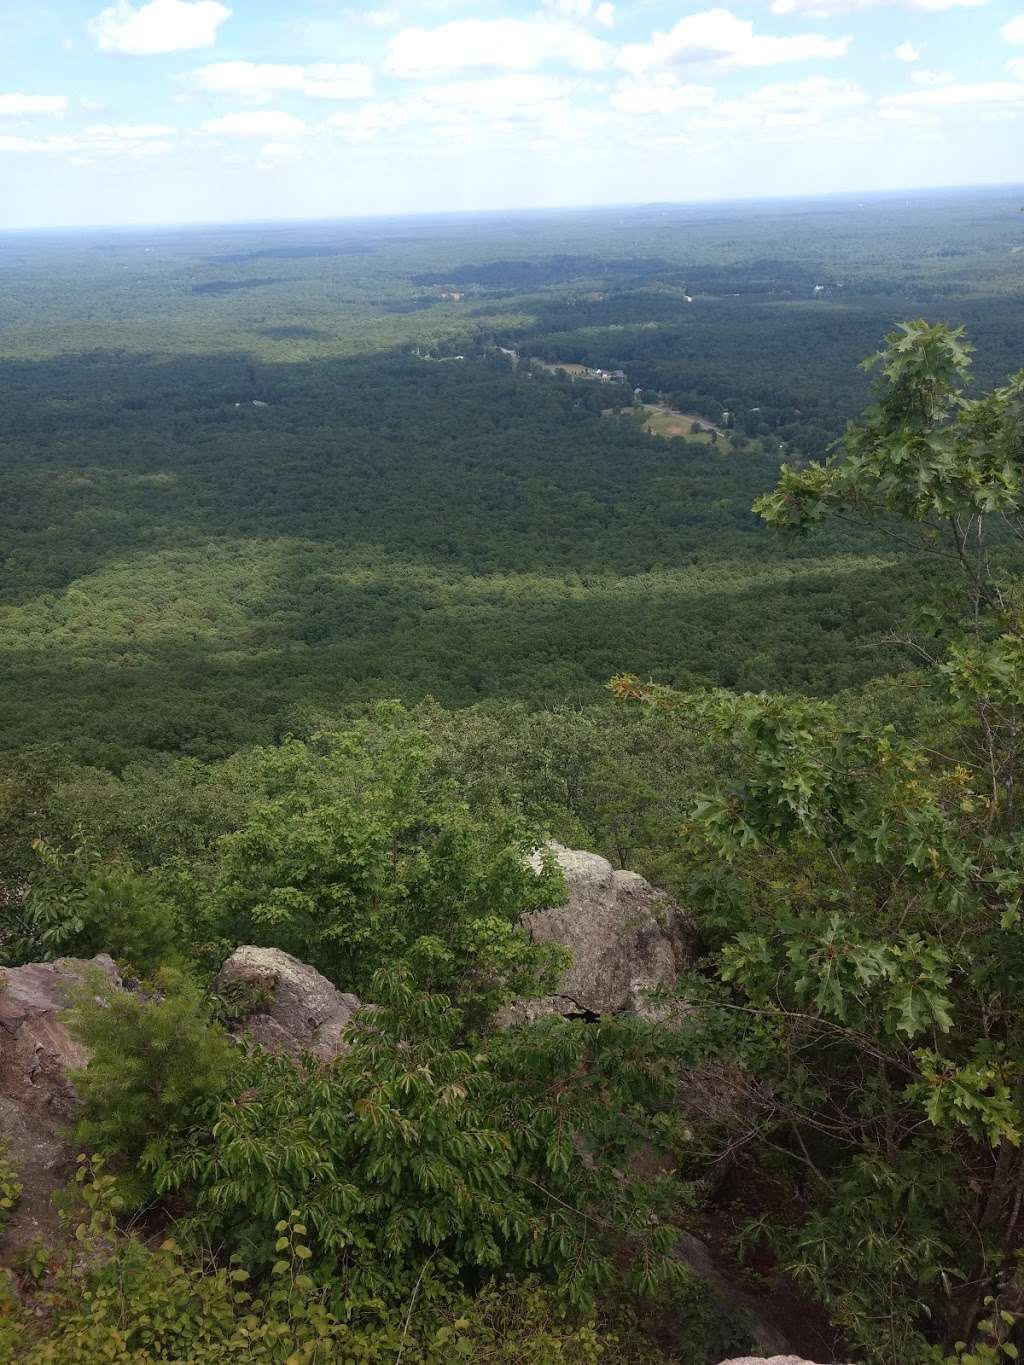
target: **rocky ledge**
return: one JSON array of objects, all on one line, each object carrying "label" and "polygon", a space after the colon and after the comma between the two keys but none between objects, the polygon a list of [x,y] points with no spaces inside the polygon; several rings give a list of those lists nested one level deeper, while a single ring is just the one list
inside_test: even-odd
[{"label": "rocky ledge", "polygon": [[[645,992],[674,984],[679,970],[692,960],[695,936],[692,920],[668,895],[634,872],[613,869],[609,861],[598,854],[548,844],[565,878],[568,896],[563,904],[535,912],[524,919],[533,941],[558,943],[569,948],[574,958],[555,995],[515,1003],[500,1012],[496,1022],[503,1025],[525,1022],[547,1014],[596,1016],[607,1013],[648,1013]],[[533,857],[539,868],[542,852]]]},{"label": "rocky ledge", "polygon": [[75,1153],[63,1136],[78,1104],[68,1073],[87,1064],[88,1054],[72,1039],[62,1018],[69,990],[79,985],[90,970],[98,971],[117,986],[121,982],[111,957],[100,955],[90,960],[64,959],[0,971],[0,1131],[23,1184],[23,1195],[4,1231],[1,1262],[11,1259],[18,1251],[52,1232],[57,1224],[50,1197],[73,1172]]}]

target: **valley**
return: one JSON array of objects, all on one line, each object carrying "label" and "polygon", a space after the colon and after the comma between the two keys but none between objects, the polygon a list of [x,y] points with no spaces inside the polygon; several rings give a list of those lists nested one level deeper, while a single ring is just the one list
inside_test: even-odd
[{"label": "valley", "polygon": [[36,1365],[353,1361],[376,1365],[736,1365],[783,1350],[866,1365],[995,1365],[1024,1349],[1020,1206],[1024,1068],[1021,837],[1024,219],[1013,187],[780,200],[0,236],[0,1357]]}]

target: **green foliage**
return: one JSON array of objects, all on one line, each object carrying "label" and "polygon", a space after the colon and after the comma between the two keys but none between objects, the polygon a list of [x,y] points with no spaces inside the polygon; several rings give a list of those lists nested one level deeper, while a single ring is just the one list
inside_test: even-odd
[{"label": "green foliage", "polygon": [[[0,1352],[39,1362],[357,1359],[644,1365],[659,1358],[635,1323],[662,1314],[665,1284],[682,1318],[672,1352],[688,1365],[742,1351],[744,1341],[668,1256],[688,1180],[640,1177],[652,1148],[696,1173],[715,1140],[789,1185],[773,1239],[783,1260],[878,1365],[1010,1359],[1022,1099],[1024,954],[1017,734],[1024,734],[1020,592],[1013,583],[1022,462],[1018,286],[1002,201],[984,196],[908,207],[894,233],[884,208],[779,210],[720,217],[636,213],[578,223],[589,254],[562,255],[563,223],[532,224],[539,256],[522,262],[520,227],[446,224],[415,240],[384,225],[339,247],[331,228],[289,228],[262,293],[246,275],[265,244],[230,230],[165,240],[149,262],[144,310],[121,243],[28,243],[7,274],[10,355],[0,368],[0,458],[6,468],[0,646],[9,665],[0,716],[0,955],[7,963],[104,950],[151,983],[124,995],[93,982],[79,997],[72,1026],[95,1059],[80,1077],[82,1140],[112,1163],[83,1165],[80,1255],[37,1254],[29,1276],[42,1320],[0,1301]],[[559,1021],[490,1036],[485,1019],[509,995],[547,990],[562,964],[523,933],[522,914],[559,898],[558,879],[524,860],[551,833],[657,877],[698,913],[706,955],[686,985],[706,1024],[685,1038],[629,1020]],[[214,1018],[236,1020],[254,999],[209,1000],[179,970],[207,974],[240,940],[285,947],[373,1001],[337,1064],[305,1066],[232,1047]],[[602,416],[609,390],[506,363],[494,344],[625,371],[645,400],[716,418],[728,407],[731,450],[660,438]],[[956,324],[905,323],[882,355],[880,402],[825,464],[793,464],[828,447],[866,393],[853,367],[898,298]],[[711,1122],[675,1113],[680,1064],[702,1059],[757,1079],[715,1095]],[[119,1237],[115,1217],[153,1193],[186,1252]],[[704,693],[686,697],[623,680],[619,692],[662,703],[613,719],[597,685],[617,665]],[[899,667],[894,626],[926,670],[826,702],[761,689],[828,695]],[[818,525],[818,547],[775,545],[748,513],[758,495],[765,520],[793,530]],[[975,326],[985,398],[966,399],[964,321]],[[962,573],[967,626],[950,620],[942,569]],[[766,495],[780,450],[792,463]],[[416,711],[367,705],[401,695]],[[439,301],[454,280],[468,306]],[[846,521],[879,512],[877,532]]]},{"label": "green foliage", "polygon": [[[144,1158],[159,1191],[178,1191],[197,1199],[193,1235],[239,1248],[250,1263],[267,1264],[283,1246],[276,1222],[298,1208],[316,1253],[348,1268],[361,1292],[380,1295],[395,1277],[414,1276],[428,1259],[458,1275],[541,1272],[557,1278],[564,1301],[586,1307],[600,1290],[621,1278],[645,1294],[685,1274],[669,1253],[675,1234],[669,1215],[686,1191],[669,1178],[653,1180],[630,1174],[631,1161],[648,1143],[672,1143],[675,1126],[665,1108],[674,1094],[673,1040],[636,1021],[607,1020],[593,1027],[552,1018],[526,1030],[503,1031],[469,1048],[459,1042],[463,1016],[445,997],[418,992],[404,969],[394,967],[373,978],[374,1009],[362,1012],[349,1030],[350,1052],[308,1077],[287,1060],[256,1053],[237,1069],[230,1093],[189,1142],[152,1143]],[[627,1242],[632,1248],[628,1266],[613,1272],[613,1257]]]},{"label": "green foliage", "polygon": [[144,1191],[138,1178],[139,1164],[154,1144],[165,1142],[168,1133],[200,1120],[224,1092],[236,1068],[236,1049],[220,1026],[210,1021],[208,1003],[199,988],[182,974],[164,968],[151,987],[132,992],[113,988],[102,974],[93,972],[73,995],[67,1024],[73,1037],[91,1051],[90,1063],[73,1077],[82,1103],[75,1136],[82,1145],[120,1158],[129,1168],[126,1190],[135,1198]]},{"label": "green foliage", "polygon": [[104,860],[89,846],[81,846],[66,856],[39,840],[35,846],[42,866],[32,880],[17,937],[10,940],[8,952],[15,961],[62,956],[92,957],[100,952],[109,952],[121,966],[141,976],[151,976],[159,967],[181,962],[181,926],[174,909],[151,880],[141,876],[121,860]]},{"label": "green foliage", "polygon": [[966,517],[1018,511],[1020,500],[1021,410],[1024,399],[1024,371],[981,400],[966,400],[960,392],[971,362],[962,330],[918,322],[904,324],[886,339],[886,349],[874,359],[883,373],[881,402],[862,425],[851,428],[834,459],[802,469],[784,466],[778,489],[760,499],[754,506],[771,525],[801,531],[835,507],[891,512],[908,521],[922,523],[954,518],[954,535],[959,530],[958,553],[965,551]]},{"label": "green foliage", "polygon": [[23,1184],[14,1165],[9,1158],[7,1144],[0,1139],[0,1231],[19,1201],[23,1192]]},{"label": "green foliage", "polygon": [[228,1362],[295,1365],[326,1359],[369,1365],[391,1365],[398,1359],[417,1365],[446,1365],[459,1360],[505,1365],[663,1365],[664,1359],[647,1343],[632,1340],[624,1349],[616,1333],[565,1315],[552,1292],[531,1281],[490,1284],[472,1298],[440,1286],[408,1317],[400,1306],[361,1300],[319,1287],[297,1260],[279,1280],[254,1286],[243,1268],[200,1269],[182,1262],[171,1247],[154,1254],[131,1242],[89,1274],[86,1287],[76,1286],[76,1309],[58,1311],[44,1338],[25,1348],[25,1327],[16,1338],[25,1365],[92,1365],[99,1360],[128,1365],[144,1360],[173,1362],[177,1365],[224,1365]]},{"label": "green foliage", "polygon": [[222,840],[210,897],[210,929],[226,946],[245,941],[283,949],[316,966],[342,987],[364,993],[381,965],[402,959],[413,965],[422,984],[452,993],[483,1017],[512,994],[541,994],[552,990],[565,963],[564,955],[549,946],[531,944],[519,921],[525,912],[560,902],[561,877],[550,867],[534,872],[526,859],[541,840],[520,818],[497,811],[473,813],[439,769],[439,756],[424,731],[399,708],[380,708],[376,719],[308,745],[294,741],[264,755],[263,779],[271,795],[254,809],[243,828]]},{"label": "green foliage", "polygon": [[[800,531],[836,508],[898,516],[949,542],[945,565],[961,579],[960,612],[938,622],[949,643],[939,655],[909,640],[934,667],[930,680],[939,710],[924,732],[908,733],[837,703],[715,692],[686,697],[620,677],[615,691],[697,719],[731,748],[715,786],[696,801],[685,830],[694,894],[717,938],[719,977],[726,989],[711,1005],[759,1020],[741,1036],[740,1053],[772,1094],[773,1146],[810,1174],[815,1196],[808,1215],[781,1239],[793,1269],[828,1306],[847,1337],[876,1362],[933,1360],[931,1343],[984,1342],[980,1295],[996,1284],[1015,1245],[1015,1190],[1020,1179],[1024,1048],[1018,999],[1024,983],[1018,805],[1023,633],[1007,540],[1024,536],[1019,493],[1024,377],[976,401],[962,398],[968,350],[960,332],[913,322],[886,339],[879,401],[827,465],[783,469],[778,490],[758,503],[763,516],[776,526]],[[987,518],[999,521],[990,557]]]},{"label": "green foliage", "polygon": [[470,1296],[426,1266],[414,1283],[397,1283],[381,1296],[362,1296],[346,1277],[326,1279],[314,1260],[297,1212],[279,1221],[279,1255],[268,1275],[256,1277],[233,1257],[224,1265],[187,1258],[172,1237],[155,1250],[116,1229],[120,1203],[114,1180],[96,1160],[80,1163],[74,1189],[85,1211],[68,1252],[48,1287],[35,1293],[35,1304],[45,1315],[42,1323],[0,1298],[0,1345],[8,1339],[26,1365],[91,1365],[99,1359],[121,1365],[146,1360],[206,1365],[240,1361],[287,1365],[326,1359],[392,1365],[399,1360],[435,1365],[463,1359],[506,1365],[513,1360],[527,1365],[658,1365],[662,1358],[632,1330],[624,1316],[625,1338],[588,1317],[568,1313],[551,1290],[536,1279],[489,1281]]},{"label": "green foliage", "polygon": [[794,1240],[790,1270],[829,1307],[834,1320],[873,1360],[909,1362],[928,1359],[928,1329],[937,1293],[961,1275],[953,1248],[947,1243],[948,1225],[944,1216],[951,1208],[963,1213],[964,1200],[946,1163],[937,1162],[929,1143],[912,1143],[889,1161],[878,1154],[858,1155],[829,1189],[828,1205],[813,1213]]},{"label": "green foliage", "polygon": [[1000,1300],[989,1294],[982,1303],[987,1315],[978,1322],[976,1339],[970,1347],[965,1341],[956,1342],[954,1356],[946,1359],[940,1365],[1004,1365],[1007,1360],[1016,1361],[1021,1357],[1018,1347],[1009,1337],[1021,1320],[1021,1314],[1001,1306]]}]

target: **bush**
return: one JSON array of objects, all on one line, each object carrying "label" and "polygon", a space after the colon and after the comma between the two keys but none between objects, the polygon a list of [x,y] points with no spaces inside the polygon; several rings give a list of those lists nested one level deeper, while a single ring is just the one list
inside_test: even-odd
[{"label": "bush", "polygon": [[226,945],[250,943],[282,949],[313,965],[341,987],[365,995],[374,971],[400,959],[413,968],[420,986],[452,996],[482,1019],[515,993],[544,994],[553,989],[567,958],[552,945],[532,944],[521,924],[522,914],[559,901],[564,885],[554,866],[535,873],[526,857],[542,841],[539,833],[505,812],[473,813],[449,780],[441,775],[436,746],[403,708],[382,706],[372,720],[343,733],[321,736],[313,746],[293,741],[263,755],[263,780],[270,797],[253,810],[243,828],[221,840],[209,911],[209,935]]},{"label": "bush", "polygon": [[180,964],[182,931],[174,907],[161,895],[153,879],[136,873],[124,860],[103,860],[94,850],[83,846],[68,856],[39,841],[35,847],[41,864],[32,885],[18,941],[13,945],[15,957],[22,961],[52,958],[61,955],[91,957],[100,952],[109,952],[122,967],[146,978],[161,966]]},{"label": "bush", "polygon": [[597,1323],[592,1316],[568,1313],[556,1294],[538,1279],[487,1281],[476,1294],[468,1294],[427,1263],[413,1281],[399,1278],[383,1296],[361,1296],[343,1274],[325,1280],[316,1267],[298,1214],[278,1220],[279,1255],[269,1274],[258,1280],[236,1261],[207,1265],[187,1259],[172,1239],[155,1251],[116,1230],[116,1184],[97,1161],[81,1161],[75,1189],[85,1209],[72,1248],[48,1290],[36,1291],[35,1302],[45,1321],[21,1311],[12,1297],[0,1295],[0,1347],[9,1347],[25,1365],[136,1365],[143,1361],[165,1361],[183,1365],[299,1365],[315,1361],[341,1361],[374,1365],[448,1365],[457,1359],[495,1365],[663,1365],[663,1358],[625,1318],[625,1337]]},{"label": "bush", "polygon": [[[136,1172],[151,1143],[180,1128],[198,1122],[224,1092],[237,1060],[237,1050],[223,1029],[210,1019],[208,1000],[196,985],[180,973],[165,968],[155,979],[155,993],[129,992],[116,988],[98,972],[90,973],[71,998],[68,1026],[73,1037],[92,1052],[90,1064],[72,1076],[83,1106],[75,1137],[86,1147],[115,1156]],[[136,1194],[142,1194],[137,1177],[126,1186]]]},{"label": "bush", "polygon": [[310,1077],[285,1058],[256,1054],[239,1066],[230,1094],[187,1142],[152,1143],[146,1158],[158,1191],[194,1197],[193,1237],[240,1251],[250,1265],[268,1266],[276,1255],[274,1224],[292,1209],[300,1210],[317,1254],[357,1273],[355,1283],[367,1294],[386,1294],[396,1278],[415,1277],[427,1261],[473,1282],[498,1273],[542,1273],[559,1283],[565,1302],[586,1308],[614,1282],[644,1293],[685,1280],[685,1269],[670,1253],[677,1233],[670,1216],[688,1191],[678,1180],[635,1175],[635,1157],[653,1144],[665,1150],[677,1132],[667,1108],[674,1091],[677,1063],[670,1036],[638,1021],[606,1020],[594,1025],[555,1019],[498,1034],[469,1049],[461,1045],[462,1016],[445,997],[416,991],[407,970],[398,967],[373,979],[377,1009],[362,1011],[349,1031],[351,1051]]},{"label": "bush", "polygon": [[7,1144],[0,1138],[0,1231],[19,1201],[23,1191],[23,1186],[17,1174],[16,1168],[9,1158]]}]

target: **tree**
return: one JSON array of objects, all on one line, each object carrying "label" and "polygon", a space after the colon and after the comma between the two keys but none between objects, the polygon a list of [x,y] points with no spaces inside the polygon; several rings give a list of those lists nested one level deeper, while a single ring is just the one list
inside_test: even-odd
[{"label": "tree", "polygon": [[182,927],[173,905],[161,892],[153,879],[137,873],[124,858],[104,859],[88,845],[80,845],[68,856],[40,840],[35,842],[39,863],[27,895],[18,935],[10,940],[10,956],[25,961],[38,956],[48,959],[64,954],[89,957],[108,951],[122,967],[145,977],[153,974],[160,966],[182,965]]},{"label": "tree", "polygon": [[531,943],[520,922],[523,913],[560,902],[564,885],[552,859],[536,870],[527,859],[543,841],[539,833],[507,810],[471,811],[439,769],[439,754],[427,735],[400,706],[384,706],[371,720],[308,745],[294,741],[266,754],[264,776],[271,797],[255,809],[239,831],[222,839],[209,905],[210,925],[228,951],[240,941],[281,948],[316,966],[345,990],[365,991],[379,966],[404,959],[423,985],[451,992],[480,1019],[513,994],[541,994],[553,989],[566,960],[562,950]]},{"label": "tree", "polygon": [[88,1064],[72,1077],[83,1106],[75,1131],[80,1144],[117,1159],[126,1172],[125,1189],[138,1201],[148,1192],[140,1164],[154,1142],[164,1142],[172,1130],[198,1122],[224,1091],[237,1065],[236,1048],[220,1026],[211,1021],[208,1001],[196,985],[180,974],[166,969],[158,975],[153,993],[115,988],[100,972],[91,973],[72,996],[67,1028],[92,1053]]},{"label": "tree", "polygon": [[800,533],[831,512],[895,516],[922,530],[925,548],[960,573],[961,609],[932,626],[933,644],[910,642],[932,667],[935,704],[923,734],[904,734],[845,704],[715,692],[688,698],[619,678],[618,694],[685,710],[732,743],[732,760],[719,785],[696,803],[688,827],[694,894],[719,930],[718,965],[726,990],[708,1008],[762,1023],[740,1048],[772,1098],[762,1117],[772,1141],[804,1169],[815,1195],[811,1211],[785,1244],[792,1266],[828,1304],[848,1335],[878,1362],[932,1360],[930,1343],[985,1338],[983,1298],[1001,1293],[1012,1325],[1022,1166],[1024,924],[1018,805],[1024,666],[1020,587],[1007,568],[1022,530],[1021,477],[1024,472],[1024,375],[977,401],[962,396],[969,355],[961,333],[913,322],[886,339],[879,401],[826,464],[783,468],[778,488],[757,503],[769,524]]}]

